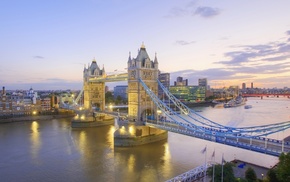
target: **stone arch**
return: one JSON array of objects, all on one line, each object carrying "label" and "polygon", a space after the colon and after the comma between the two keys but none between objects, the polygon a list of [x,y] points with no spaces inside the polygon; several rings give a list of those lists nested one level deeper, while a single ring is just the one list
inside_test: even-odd
[{"label": "stone arch", "polygon": [[143,122],[145,122],[147,119],[152,120],[156,119],[155,113],[153,108],[149,107],[146,108],[145,107],[141,113],[140,120]]}]

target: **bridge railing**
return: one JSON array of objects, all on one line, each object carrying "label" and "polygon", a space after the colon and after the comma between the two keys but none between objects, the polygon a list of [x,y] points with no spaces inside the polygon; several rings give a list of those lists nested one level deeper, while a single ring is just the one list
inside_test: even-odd
[{"label": "bridge railing", "polygon": [[212,166],[213,165],[209,163],[197,167],[175,177],[166,181],[167,182],[191,182],[199,179],[205,176],[206,176],[206,172],[208,168]]}]

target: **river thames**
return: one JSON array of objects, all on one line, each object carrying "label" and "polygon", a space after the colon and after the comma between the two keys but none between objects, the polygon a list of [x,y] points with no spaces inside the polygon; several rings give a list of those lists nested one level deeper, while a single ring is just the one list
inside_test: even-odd
[{"label": "river thames", "polygon": [[[205,155],[200,152],[207,145],[206,160],[210,162],[213,151],[215,150],[215,162],[221,162],[222,153],[226,161],[237,159],[267,167],[271,167],[277,163],[279,158],[262,154],[233,147],[202,140],[169,132],[167,140],[141,146],[129,148],[118,147],[114,148],[114,141],[113,134],[115,130],[115,126],[105,126],[96,128],[74,129],[70,128],[70,119],[55,119],[46,121],[20,122],[0,125],[0,171],[1,181],[96,181],[164,181],[185,172],[202,164],[205,162]],[[216,122],[230,126],[254,126],[282,122],[290,120],[290,99],[284,98],[249,98],[247,104],[254,106],[250,109],[246,109],[242,106],[233,108],[213,107],[209,107],[193,108],[200,111],[200,114]],[[283,132],[273,134],[269,137],[276,139],[281,139],[290,135],[289,129]]]}]

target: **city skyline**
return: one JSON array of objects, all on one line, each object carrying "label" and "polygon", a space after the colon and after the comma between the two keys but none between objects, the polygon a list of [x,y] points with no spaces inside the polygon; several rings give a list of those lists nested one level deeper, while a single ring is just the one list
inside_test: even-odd
[{"label": "city skyline", "polygon": [[1,33],[0,58],[1,62],[0,71],[0,83],[8,89],[27,89],[32,87],[36,90],[45,89],[82,89],[83,67],[89,63],[95,58],[100,67],[104,66],[107,74],[122,73],[126,71],[129,51],[133,57],[137,57],[137,50],[144,41],[149,57],[153,60],[156,52],[159,63],[160,72],[169,72],[171,76],[171,85],[179,75],[188,80],[190,85],[197,85],[198,78],[207,78],[209,84],[213,87],[247,84],[254,83],[255,87],[266,88],[281,87],[290,87],[290,22],[287,18],[290,14],[289,9],[290,1],[282,1],[278,3],[271,1],[234,1],[226,0],[217,2],[213,1],[129,1],[112,0],[108,1],[87,0],[83,1],[60,1],[56,2],[44,1],[24,1],[16,0],[1,2],[0,16]]}]

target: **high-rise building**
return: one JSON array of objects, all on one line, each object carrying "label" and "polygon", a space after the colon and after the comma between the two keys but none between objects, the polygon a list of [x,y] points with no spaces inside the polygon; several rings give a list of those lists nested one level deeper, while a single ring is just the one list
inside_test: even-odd
[{"label": "high-rise building", "polygon": [[[169,90],[170,84],[170,73],[160,73],[160,72],[159,70],[159,74],[158,78],[162,85]],[[164,96],[165,97],[163,93],[163,91],[159,85],[158,90],[158,94],[159,98],[164,98],[165,100]]]},{"label": "high-rise building", "polygon": [[242,83],[242,88],[243,90],[246,89],[246,83]]},{"label": "high-rise building", "polygon": [[174,86],[188,86],[188,79],[183,80],[183,77],[177,77],[176,81],[174,82]]},{"label": "high-rise building", "polygon": [[126,85],[120,85],[122,86],[118,86],[114,87],[114,96],[115,100],[119,95],[122,99],[127,99],[128,97],[127,93],[128,89],[128,86]]},{"label": "high-rise building", "polygon": [[198,86],[202,86],[206,88],[207,88],[208,84],[207,83],[207,78],[201,78],[199,79],[198,80]]},{"label": "high-rise building", "polygon": [[253,82],[251,82],[251,87],[253,90]]},{"label": "high-rise building", "polygon": [[168,89],[169,89],[170,85],[170,73],[160,73],[158,78],[159,80],[163,85],[165,87]]},{"label": "high-rise building", "polygon": [[170,92],[178,99],[183,102],[188,103],[201,102],[205,101],[206,94],[206,90],[204,86],[171,86],[170,88]]}]

